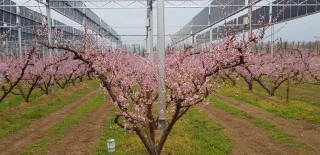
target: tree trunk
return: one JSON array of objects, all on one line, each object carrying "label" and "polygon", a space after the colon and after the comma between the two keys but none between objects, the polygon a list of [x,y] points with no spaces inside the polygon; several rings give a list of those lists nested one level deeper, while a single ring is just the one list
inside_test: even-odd
[{"label": "tree trunk", "polygon": [[43,90],[44,94],[48,95],[49,94],[49,90],[47,89],[46,88],[44,92]]},{"label": "tree trunk", "polygon": [[76,79],[72,79],[74,80],[71,80],[72,82],[73,87],[75,84]]},{"label": "tree trunk", "polygon": [[244,77],[245,80],[248,86],[248,90],[252,91],[253,87],[253,80],[250,78],[246,78]]},{"label": "tree trunk", "polygon": [[236,80],[231,77],[232,76],[227,75],[226,76],[231,82],[232,86],[236,86]]},{"label": "tree trunk", "polygon": [[47,96],[49,93],[49,84],[51,83],[44,83],[45,87],[44,85],[44,92]]},{"label": "tree trunk", "polygon": [[288,74],[287,86],[286,95],[286,102],[289,102],[289,94],[290,80],[290,74]]},{"label": "tree trunk", "polygon": [[236,84],[235,80],[231,80],[232,82],[232,86],[236,86]]},{"label": "tree trunk", "polygon": [[273,90],[270,90],[270,96],[274,96],[274,94],[275,90],[271,89]]},{"label": "tree trunk", "polygon": [[27,104],[29,101],[29,97],[25,97],[24,100]]},{"label": "tree trunk", "polygon": [[253,88],[253,82],[251,81],[246,83],[248,84],[248,88],[251,92]]},{"label": "tree trunk", "polygon": [[[61,79],[54,79],[56,83],[57,85],[58,83],[58,85],[61,89],[65,89],[63,87],[63,83],[60,83],[59,80]],[[48,84],[48,88],[49,90],[49,86]]]}]

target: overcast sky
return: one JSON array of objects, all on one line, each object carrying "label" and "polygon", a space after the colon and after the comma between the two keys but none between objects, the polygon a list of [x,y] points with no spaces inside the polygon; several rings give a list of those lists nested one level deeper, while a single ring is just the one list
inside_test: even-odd
[{"label": "overcast sky", "polygon": [[[145,23],[146,17],[146,9],[90,9],[93,11],[119,34],[122,35],[145,35],[146,33]],[[284,29],[277,33],[275,37],[280,37],[284,40],[291,41],[310,41],[315,40],[314,36],[320,36],[320,14],[318,13],[316,14],[297,19],[284,23],[276,25],[275,28],[277,30],[285,25]],[[166,8],[165,11],[165,27],[166,35],[176,33],[183,26],[187,24],[196,14],[200,12],[204,8],[186,8],[182,9],[172,8]],[[66,24],[76,26],[81,26],[73,21],[54,11],[52,11],[52,18],[60,21]],[[125,44],[128,43],[145,44],[145,37],[126,37],[122,36],[121,39]],[[32,0],[28,2],[30,0],[12,0],[16,3],[22,5],[35,5],[36,3]],[[154,9],[154,34],[156,34],[157,28],[156,30],[157,22],[156,13],[157,9]],[[96,2],[98,3],[86,3],[87,6],[92,6],[96,5],[101,6],[106,3]],[[112,7],[120,7],[116,4],[112,3],[105,6]],[[122,5],[127,5],[132,2],[117,2]],[[187,2],[182,5],[185,6],[189,5],[194,6],[191,2]],[[144,6],[136,2],[131,6]],[[170,43],[170,38],[166,36],[166,43]],[[196,4],[202,4],[205,2],[197,1]],[[171,2],[174,4],[180,4],[183,2]],[[29,8],[35,10],[39,12],[39,8]],[[45,10],[43,7],[42,11],[45,15]],[[154,37],[154,43],[156,43],[156,37]],[[169,3],[165,3],[166,6],[170,5]],[[270,34],[270,30],[265,33]]]}]

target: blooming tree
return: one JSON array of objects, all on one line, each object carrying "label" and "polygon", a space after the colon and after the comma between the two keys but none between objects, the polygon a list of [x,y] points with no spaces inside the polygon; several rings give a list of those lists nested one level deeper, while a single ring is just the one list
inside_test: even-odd
[{"label": "blooming tree", "polygon": [[219,78],[220,78],[224,81],[222,82],[226,82],[226,79],[230,80],[232,85],[235,86],[236,86],[236,82],[239,78],[239,73],[238,75],[235,71],[235,68],[231,68],[233,69],[228,69],[220,71]]},{"label": "blooming tree", "polygon": [[[213,85],[218,85],[211,82],[213,77],[217,77],[222,70],[231,69],[239,65],[246,63],[246,59],[251,56],[250,50],[247,49],[253,44],[257,43],[264,36],[264,30],[260,30],[258,34],[254,34],[249,38],[240,38],[235,35],[228,37],[222,38],[219,44],[213,44],[210,51],[202,49],[195,52],[191,52],[187,49],[183,49],[170,53],[166,54],[166,64],[161,66],[157,60],[153,64],[146,58],[133,54],[123,52],[121,48],[116,49],[111,52],[106,51],[95,38],[89,38],[86,30],[82,42],[82,46],[75,46],[66,42],[61,42],[62,39],[54,45],[44,42],[39,43],[51,49],[58,49],[67,51],[73,53],[73,58],[83,62],[94,72],[96,77],[101,80],[101,85],[110,98],[112,102],[118,109],[114,122],[124,129],[135,132],[139,137],[150,154],[160,154],[167,139],[175,123],[193,106],[205,101],[206,97],[215,90]],[[158,90],[166,92],[165,102],[166,110],[159,112],[168,114],[167,122],[165,127],[159,125],[159,113],[157,111],[159,102],[158,97]],[[158,89],[158,81],[159,83],[157,67],[163,67],[166,73],[166,80],[165,88]],[[159,128],[163,128],[163,133],[160,138],[156,133]],[[55,36],[59,36],[63,32],[56,31]]]},{"label": "blooming tree", "polygon": [[44,91],[43,87],[49,87],[49,84],[48,86],[44,85],[44,86],[41,85],[47,83],[43,81],[49,80],[48,83],[50,83],[51,78],[55,76],[50,76],[50,72],[52,72],[52,68],[51,67],[58,64],[59,63],[66,65],[66,61],[69,57],[69,55],[65,53],[61,53],[61,54],[55,56],[50,58],[51,57],[46,57],[42,58],[38,57],[35,55],[33,56],[31,62],[32,60],[33,65],[28,67],[26,70],[24,75],[21,81],[17,84],[18,92],[13,90],[12,93],[16,95],[21,95],[24,99],[25,102],[29,102],[29,98],[34,89],[38,86],[38,87],[42,88],[43,92],[45,92],[45,94],[48,94],[48,89]]},{"label": "blooming tree", "polygon": [[33,47],[32,47],[29,52],[25,56],[21,57],[15,55],[11,55],[11,54],[6,55],[6,59],[0,61],[0,73],[4,76],[0,78],[0,92],[1,90],[0,98],[0,102],[2,102],[8,94],[10,94],[13,90],[23,78],[25,74],[28,67],[34,65],[31,60],[31,59],[34,54],[37,48]]},{"label": "blooming tree", "polygon": [[269,96],[274,96],[274,92],[279,88],[282,83],[288,80],[292,79],[300,74],[306,70],[306,67],[303,62],[307,59],[305,58],[304,53],[298,52],[294,52],[284,51],[282,52],[277,53],[273,56],[269,55],[260,56],[262,57],[260,58],[265,60],[260,67],[261,68],[257,68],[258,72],[256,75],[255,80],[271,95]]},{"label": "blooming tree", "polygon": [[80,61],[76,60],[70,60],[61,65],[57,68],[57,72],[54,79],[57,84],[58,84],[60,88],[64,89],[66,87],[67,83],[72,82],[73,86],[75,84],[75,80],[78,78],[82,79],[82,76],[86,74],[87,68],[86,64]]},{"label": "blooming tree", "polygon": [[240,66],[235,67],[234,71],[241,77],[244,79],[248,86],[248,89],[251,91],[253,88],[253,82],[263,74],[263,70],[262,67],[267,64],[265,62],[269,60],[267,59],[265,59],[264,54],[263,55],[261,51],[260,53],[256,53],[249,58],[246,64],[238,65]]}]

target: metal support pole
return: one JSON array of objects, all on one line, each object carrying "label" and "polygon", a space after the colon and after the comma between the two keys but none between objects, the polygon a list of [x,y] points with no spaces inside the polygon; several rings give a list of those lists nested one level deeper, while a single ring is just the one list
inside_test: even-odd
[{"label": "metal support pole", "polygon": [[6,47],[6,52],[9,53],[9,47],[8,42],[8,38],[6,36],[5,41],[5,47],[6,45],[5,49]]},{"label": "metal support pole", "polygon": [[210,25],[210,28],[209,32],[210,30],[209,35],[210,35],[209,38],[210,38],[209,41],[210,39],[209,44],[209,50],[212,55],[213,49],[212,51],[211,45],[213,40],[212,39],[212,29],[211,20],[210,20],[212,15],[211,14],[211,7],[209,7],[209,11],[208,22],[209,27]]},{"label": "metal support pole", "polygon": [[42,57],[45,57],[45,46],[43,46],[42,55]]},{"label": "metal support pole", "polygon": [[[195,35],[193,33],[192,38],[192,51],[191,51],[193,54],[196,53],[195,39]],[[193,58],[196,56],[192,55],[192,59]]]},{"label": "metal support pole", "polygon": [[[59,51],[58,49],[54,49],[54,52],[52,56],[56,54],[57,55]],[[54,44],[57,44],[57,41],[55,39]]]},{"label": "metal support pole", "polygon": [[164,0],[157,0],[157,7],[158,5],[157,12],[157,47],[159,59],[159,64],[158,68],[159,72],[159,121],[160,127],[159,132],[160,136],[162,136],[164,131],[166,128],[166,116],[165,87],[165,69],[164,71],[165,63],[165,30],[164,11]]},{"label": "metal support pole", "polygon": [[24,49],[24,53],[26,56],[27,49],[27,45],[25,41]]},{"label": "metal support pole", "polygon": [[[51,12],[49,2],[49,0],[46,0],[46,11],[47,17],[48,33],[48,37],[49,43],[52,47],[53,43],[51,33],[52,29],[51,22],[52,21],[51,18]],[[54,95],[54,79],[53,79],[54,77],[51,78],[52,81],[50,81],[51,85],[51,91]],[[52,51],[53,53],[52,49],[49,49],[48,47],[49,52],[49,56],[52,57]],[[53,70],[52,65],[50,69],[51,71]]]},{"label": "metal support pole", "polygon": [[[86,10],[84,2],[82,2],[82,5],[84,14],[86,14]],[[83,25],[85,28],[86,22],[86,16],[83,16]],[[110,31],[109,31],[110,33],[112,32]]]},{"label": "metal support pole", "polygon": [[271,54],[273,57],[274,53],[274,26],[272,23],[271,30]]},{"label": "metal support pole", "polygon": [[248,16],[249,20],[249,32],[247,33],[249,33],[248,37],[250,38],[248,39],[252,38],[252,7],[251,0],[248,0],[248,7],[249,5],[248,10],[248,14],[249,18]]},{"label": "metal support pole", "polygon": [[208,40],[210,40],[208,46],[210,53],[211,55],[213,51],[211,47],[211,45],[213,40],[212,39],[212,26],[210,26],[210,31],[209,29],[210,33],[209,31],[210,38],[209,36],[210,39]]},{"label": "metal support pole", "polygon": [[111,39],[110,42],[110,52],[114,52],[112,51],[113,47],[112,48],[113,44],[111,43],[113,43]]},{"label": "metal support pole", "polygon": [[[149,30],[150,28],[150,33],[149,37],[150,37],[149,42],[150,46],[149,44],[150,48],[150,59],[152,64],[154,61],[154,55],[153,57],[154,51],[153,36],[153,8],[150,8],[149,21],[150,25]],[[151,0],[151,2],[150,6],[152,6],[153,0]]]},{"label": "metal support pole", "polygon": [[[147,30],[146,43],[147,53],[149,53],[149,58],[151,54],[150,45],[149,47],[150,43],[149,44],[150,40],[150,31],[149,27],[146,28]],[[147,11],[147,15],[149,15],[149,8]],[[150,21],[148,16],[147,19],[149,21]]]},{"label": "metal support pole", "polygon": [[195,35],[192,35],[192,45],[196,44],[195,43]]},{"label": "metal support pole", "polygon": [[[151,31],[150,26],[150,7],[147,9],[147,17],[148,23],[146,23],[147,33],[146,41],[147,53],[149,53],[150,62],[152,62],[151,56],[150,41],[150,29]],[[148,0],[148,5],[150,6],[151,0]]]},{"label": "metal support pole", "polygon": [[211,44],[213,40],[212,37],[212,25],[210,28],[210,42]]},{"label": "metal support pole", "polygon": [[[194,48],[194,53],[197,53],[198,51],[198,47],[197,38],[195,34],[193,35],[194,45],[195,43]],[[193,55],[193,59],[195,56],[196,55]]]},{"label": "metal support pole", "polygon": [[[8,41],[8,37],[6,37],[5,40],[5,49],[8,54],[9,52]],[[5,22],[4,25],[5,30],[9,29],[6,27],[8,26]],[[6,30],[5,33],[8,33]]]},{"label": "metal support pole", "polygon": [[[271,55],[272,57],[274,53],[273,44],[274,39],[273,41],[274,34],[274,30],[273,32],[274,26],[272,23],[271,28],[271,45],[270,43],[271,49]],[[268,22],[273,22],[272,15],[272,3],[270,3],[270,12],[269,10],[270,14],[269,19],[270,21]]]},{"label": "metal support pole", "polygon": [[18,42],[19,46],[18,44],[19,48],[19,52],[21,59],[22,57],[22,43],[21,39],[22,41],[21,30],[21,19],[20,14],[21,16],[20,8],[19,7],[15,7],[17,8],[17,16],[18,30]]}]

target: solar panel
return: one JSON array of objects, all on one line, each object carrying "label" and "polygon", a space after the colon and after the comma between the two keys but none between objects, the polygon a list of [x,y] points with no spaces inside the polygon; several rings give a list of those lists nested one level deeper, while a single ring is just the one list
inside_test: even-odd
[{"label": "solar panel", "polygon": [[0,10],[0,22],[3,22],[3,12],[4,11]]},{"label": "solar panel", "polygon": [[[10,5],[10,0],[4,0],[4,5]],[[9,11],[10,11],[10,7],[9,6],[5,6],[4,9],[4,10]]]},{"label": "solar panel", "polygon": [[[11,12],[14,13],[16,13],[17,12],[16,7],[17,6],[12,6],[11,8]],[[11,5],[16,5],[16,3],[11,1]]]},{"label": "solar panel", "polygon": [[[208,25],[209,13],[209,8],[206,8],[204,9],[195,16],[192,20],[193,24],[196,25]],[[199,32],[208,26],[198,26],[196,27],[192,27],[192,32],[195,33]]]}]

